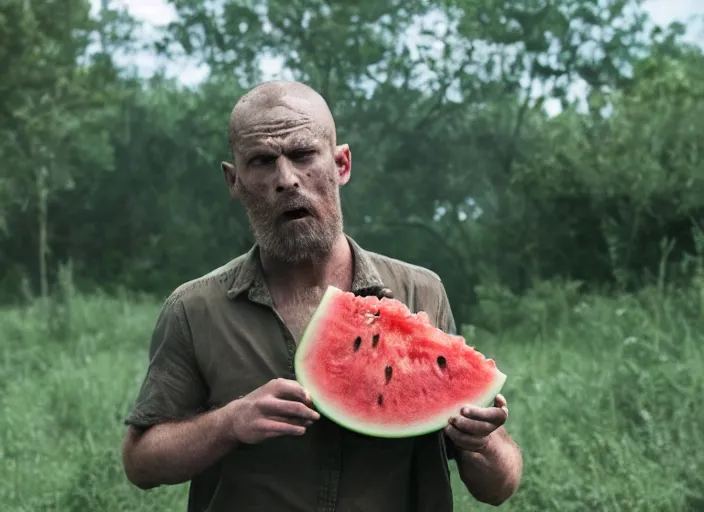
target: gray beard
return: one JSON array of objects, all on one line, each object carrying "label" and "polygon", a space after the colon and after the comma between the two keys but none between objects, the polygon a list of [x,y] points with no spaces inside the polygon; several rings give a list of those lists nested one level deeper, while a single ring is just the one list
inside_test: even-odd
[{"label": "gray beard", "polygon": [[341,214],[326,218],[322,221],[316,218],[308,218],[301,221],[294,221],[281,224],[258,220],[255,213],[247,208],[247,213],[252,233],[261,250],[271,257],[281,262],[294,264],[316,259],[331,252],[339,236],[343,231],[343,222]]}]

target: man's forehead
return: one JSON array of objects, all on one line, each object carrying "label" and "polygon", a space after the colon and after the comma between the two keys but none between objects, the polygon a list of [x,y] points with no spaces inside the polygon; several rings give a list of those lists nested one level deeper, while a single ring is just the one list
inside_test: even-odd
[{"label": "man's forehead", "polygon": [[236,147],[237,151],[244,154],[268,148],[273,149],[286,149],[316,146],[321,146],[325,143],[326,139],[323,133],[308,126],[301,126],[284,132],[280,131],[275,133],[251,132],[242,134],[238,137]]},{"label": "man's forehead", "polygon": [[309,124],[315,120],[312,114],[304,110],[293,108],[289,105],[279,105],[264,107],[254,105],[250,106],[244,106],[240,111],[233,114],[233,125],[239,131],[246,132],[255,129],[275,129],[279,127],[292,127]]},{"label": "man's forehead", "polygon": [[237,131],[247,131],[258,128],[265,128],[274,129],[280,126],[293,126],[309,124],[323,124],[325,119],[310,101],[303,98],[285,96],[274,102],[270,101],[264,102],[244,102],[233,110],[232,117],[232,123]]},{"label": "man's forehead", "polygon": [[309,138],[327,138],[334,142],[335,136],[334,121],[326,102],[315,92],[299,85],[280,86],[275,84],[258,88],[244,96],[234,108],[230,120],[232,146],[272,137],[278,138],[300,133],[300,137]]},{"label": "man's forehead", "polygon": [[313,144],[328,138],[328,134],[322,126],[308,116],[289,115],[289,113],[261,112],[248,123],[240,125],[236,133],[236,145],[241,147],[267,144]]}]

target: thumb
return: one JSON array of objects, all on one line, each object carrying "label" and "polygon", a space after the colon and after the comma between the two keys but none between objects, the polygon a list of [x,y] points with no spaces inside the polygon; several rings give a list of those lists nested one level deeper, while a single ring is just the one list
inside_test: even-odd
[{"label": "thumb", "polygon": [[500,408],[502,408],[506,413],[508,416],[508,411],[507,402],[504,396],[500,394],[498,394],[495,398],[494,402],[494,406]]}]

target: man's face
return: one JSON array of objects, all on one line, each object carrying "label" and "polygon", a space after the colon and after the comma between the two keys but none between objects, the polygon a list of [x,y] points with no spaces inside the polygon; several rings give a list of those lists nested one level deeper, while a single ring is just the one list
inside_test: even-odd
[{"label": "man's face", "polygon": [[297,99],[287,100],[283,98],[279,105],[260,111],[240,126],[234,166],[229,170],[235,179],[227,178],[233,195],[243,201],[256,240],[262,249],[278,260],[292,263],[302,261],[330,251],[341,233],[343,228],[339,191],[340,184],[347,179],[349,171],[349,149],[344,147],[334,151],[330,140],[311,116],[307,115]]}]

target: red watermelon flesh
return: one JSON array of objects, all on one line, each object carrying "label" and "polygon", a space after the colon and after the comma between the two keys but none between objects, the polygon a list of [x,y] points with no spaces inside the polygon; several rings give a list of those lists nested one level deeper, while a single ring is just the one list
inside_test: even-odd
[{"label": "red watermelon flesh", "polygon": [[309,393],[319,412],[339,424],[353,431],[379,437],[408,437],[438,430],[446,426],[449,417],[458,414],[463,405],[489,406],[503,386],[507,376],[497,369],[495,362],[469,346],[461,336],[447,334],[433,326],[425,312],[411,313],[403,303],[394,299],[357,296],[329,286],[300,341],[295,358],[296,378]]}]

